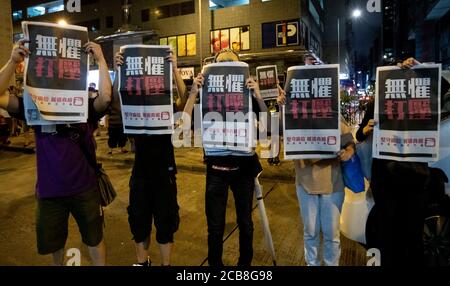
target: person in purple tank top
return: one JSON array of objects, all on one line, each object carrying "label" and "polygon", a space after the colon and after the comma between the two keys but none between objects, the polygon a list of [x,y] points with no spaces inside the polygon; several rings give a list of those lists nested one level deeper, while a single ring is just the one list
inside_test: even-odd
[{"label": "person in purple tank top", "polygon": [[[72,214],[78,225],[83,241],[88,247],[91,260],[93,265],[105,265],[105,248],[103,240],[103,216],[97,184],[96,172],[79,146],[84,145],[87,153],[95,159],[95,142],[93,136],[98,121],[111,101],[112,86],[106,62],[100,45],[89,41],[84,47],[85,52],[90,53],[98,64],[100,73],[99,86],[99,96],[89,101],[89,113],[87,123],[64,125],[55,125],[50,127],[36,126],[36,133],[37,174],[36,191],[37,202],[36,223],[37,245],[39,255],[52,254],[54,265],[64,265],[64,249],[68,233],[68,225],[69,215]],[[25,113],[22,99],[5,93],[10,79],[14,74],[15,68],[31,53],[24,45],[25,41],[21,40],[13,48],[10,60],[0,71],[0,108],[6,109],[12,116],[23,120]]]}]

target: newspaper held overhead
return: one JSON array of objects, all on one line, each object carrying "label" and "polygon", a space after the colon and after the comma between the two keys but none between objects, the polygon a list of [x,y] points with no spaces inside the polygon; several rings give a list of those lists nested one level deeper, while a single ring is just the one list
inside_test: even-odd
[{"label": "newspaper held overhead", "polygon": [[283,116],[284,156],[286,160],[299,159],[315,159],[334,158],[340,149],[340,108],[339,85],[339,65],[318,65],[316,66],[295,66],[288,69],[285,89],[286,93],[286,104],[283,109]]},{"label": "newspaper held overhead", "polygon": [[123,53],[124,63],[119,69],[119,90],[124,130],[125,134],[147,134],[149,135],[172,134],[174,121],[173,116],[172,73],[172,63],[165,59],[168,55],[169,46],[142,45],[127,45],[120,48],[121,52]]},{"label": "newspaper held overhead", "polygon": [[249,90],[246,86],[246,81],[249,76],[249,69],[248,64],[241,62],[224,62],[222,63],[215,63],[204,66],[203,71],[205,79],[205,83],[200,92],[203,143],[206,155],[211,156],[216,156],[239,155],[244,156],[253,154],[253,140],[254,132],[253,128],[254,118],[252,104],[252,96]]},{"label": "newspaper held overhead", "polygon": [[264,100],[275,99],[277,98],[279,94],[277,80],[278,80],[277,67],[275,64],[270,66],[261,66],[256,68],[257,78],[261,94]]},{"label": "newspaper held overhead", "polygon": [[34,103],[35,107],[28,109],[29,119],[34,118],[30,123],[39,118],[47,121],[70,122],[87,122],[88,112],[88,86],[87,79],[89,64],[89,55],[85,53],[83,47],[88,41],[88,32],[86,27],[24,21],[22,25],[24,36],[29,39],[28,47],[31,53],[25,61],[25,91]]},{"label": "newspaper held overhead", "polygon": [[441,79],[441,64],[423,64],[410,69],[403,69],[396,67],[377,67],[377,80],[374,118],[377,123],[374,129],[373,158],[412,162],[434,162],[438,160],[439,154],[440,97]]}]

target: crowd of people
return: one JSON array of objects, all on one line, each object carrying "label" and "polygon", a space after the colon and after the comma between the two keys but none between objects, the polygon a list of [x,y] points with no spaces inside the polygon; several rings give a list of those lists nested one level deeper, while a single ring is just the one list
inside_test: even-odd
[{"label": "crowd of people", "polygon": [[[49,133],[38,125],[35,129],[37,168],[36,196],[37,200],[36,224],[37,246],[39,254],[52,254],[54,265],[63,265],[65,244],[68,234],[68,220],[71,213],[79,227],[83,243],[87,245],[93,265],[106,265],[106,252],[103,234],[104,218],[97,189],[96,174],[79,146],[83,145],[95,159],[94,132],[101,117],[109,114],[108,143],[111,152],[118,146],[123,153],[127,138],[123,132],[117,88],[117,79],[112,83],[101,47],[92,41],[84,46],[85,52],[91,53],[98,65],[100,75],[97,94],[89,98],[89,114],[87,123],[58,125],[55,132]],[[170,135],[134,135],[135,158],[130,180],[128,218],[131,234],[135,243],[136,265],[143,266],[151,265],[149,253],[151,231],[154,224],[163,267],[169,266],[174,237],[180,223],[179,208],[177,199],[176,160]],[[341,162],[349,160],[355,152],[355,145],[350,126],[341,118],[341,149],[336,158],[317,160],[295,160],[295,183],[304,234],[305,261],[307,265],[338,265],[341,251],[339,225],[339,220],[344,198],[344,186],[341,169]],[[421,199],[428,180],[428,170],[425,163],[403,163],[387,160],[374,160],[371,188],[381,211],[379,218],[380,237],[376,245],[382,252],[382,265],[401,265],[421,262],[422,256],[420,211]],[[206,156],[206,177],[205,206],[208,236],[208,261],[210,266],[224,267],[222,258],[228,189],[233,192],[239,235],[239,253],[238,266],[251,266],[253,257],[253,228],[252,211],[255,180],[263,168],[255,151],[247,156],[228,155],[224,156]],[[24,119],[23,99],[6,91],[17,65],[24,61],[30,52],[25,45],[25,41],[19,41],[13,48],[10,60],[0,71],[0,107],[5,109],[15,118]],[[168,50],[166,60],[172,62],[172,71],[179,96],[174,108],[191,114],[200,90],[205,83],[204,75],[200,74],[195,77],[192,88],[188,91],[177,69],[177,59],[172,50]],[[373,104],[370,104],[356,136],[358,141],[367,140],[373,130]],[[248,89],[252,90],[254,111],[267,112],[267,107],[261,96],[257,81],[250,76],[245,83]],[[228,48],[217,53],[214,62],[228,62],[239,61],[239,55]],[[392,223],[392,217],[408,216],[408,223],[398,230]],[[277,104],[281,106],[286,103],[285,92],[280,88]],[[409,59],[399,65],[403,68],[410,68],[419,62]],[[118,53],[115,57],[115,66],[124,65],[123,55]],[[307,55],[304,59],[304,65],[315,65],[314,57]],[[320,250],[320,232],[323,236],[324,251]],[[270,130],[268,122],[259,121],[260,125]],[[404,205],[403,197],[407,197],[408,206]],[[390,236],[383,235],[386,231],[392,232]]]}]

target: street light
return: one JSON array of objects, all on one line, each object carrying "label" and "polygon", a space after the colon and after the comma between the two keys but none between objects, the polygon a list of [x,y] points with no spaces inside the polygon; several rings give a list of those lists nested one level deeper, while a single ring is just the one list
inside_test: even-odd
[{"label": "street light", "polygon": [[359,18],[362,14],[361,10],[357,9],[355,9],[352,14],[352,17],[355,18]]},{"label": "street light", "polygon": [[[340,19],[341,18],[337,17],[337,32],[338,40],[337,44],[338,52],[338,63],[340,67]],[[360,9],[354,9],[352,13],[352,17],[356,19],[362,16],[362,13]]]},{"label": "street light", "polygon": [[60,25],[67,25],[67,23],[64,19],[60,19],[57,23]]},{"label": "street light", "polygon": [[[356,8],[357,9],[354,9],[352,13],[352,17],[353,19],[357,19],[361,17],[362,15],[362,11],[360,9]],[[357,60],[355,57],[354,67],[356,70],[356,60]],[[358,89],[360,86],[359,82],[357,85]],[[355,34],[355,39],[354,39],[356,43],[356,32]],[[361,74],[359,71],[358,74]]]}]

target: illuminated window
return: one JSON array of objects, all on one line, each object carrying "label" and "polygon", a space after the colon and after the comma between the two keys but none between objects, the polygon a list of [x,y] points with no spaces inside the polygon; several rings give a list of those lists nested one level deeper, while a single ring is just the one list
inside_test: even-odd
[{"label": "illuminated window", "polygon": [[30,18],[47,14],[59,12],[64,10],[64,0],[57,0],[59,1],[54,1],[35,6],[27,8],[27,17]]},{"label": "illuminated window", "polygon": [[169,39],[166,38],[160,38],[160,45],[167,45],[168,44],[167,40]]},{"label": "illuminated window", "polygon": [[249,26],[243,26],[241,27],[229,28],[211,31],[210,35],[211,53],[212,54],[218,53],[221,49],[230,48],[235,51],[250,50],[250,35]]},{"label": "illuminated window", "polygon": [[195,56],[196,54],[196,35],[197,34],[193,33],[191,34],[187,34],[160,38],[159,41],[160,45],[169,45],[173,50],[177,52],[178,57],[191,56]]},{"label": "illuminated window", "polygon": [[64,10],[64,4],[58,4],[60,3],[53,5],[48,7],[47,12],[48,13],[52,13],[59,12]]},{"label": "illuminated window", "polygon": [[38,16],[46,14],[45,13],[45,7],[41,6],[34,6],[36,7],[31,7],[27,8],[27,17],[29,18]]},{"label": "illuminated window", "polygon": [[177,36],[177,52],[178,56],[183,57],[181,56],[186,56],[187,52],[186,45],[186,35],[180,35],[182,36]]},{"label": "illuminated window", "polygon": [[171,48],[172,50],[176,52],[178,50],[177,47],[177,37],[175,36],[170,36],[172,37],[168,37],[168,44]]},{"label": "illuminated window", "polygon": [[209,6],[211,10],[219,8],[217,4],[216,5],[213,1],[209,1]]},{"label": "illuminated window", "polygon": [[187,56],[195,56],[196,54],[196,34],[188,34],[187,36],[186,34],[187,52]]},{"label": "illuminated window", "polygon": [[13,21],[18,21],[22,19],[23,19],[23,11],[21,10],[17,10],[19,11],[14,11],[12,14]]},{"label": "illuminated window", "polygon": [[230,7],[244,5],[248,5],[250,1],[248,0],[232,0],[226,1],[220,0],[210,0],[209,2],[209,6],[210,10],[212,10]]}]

